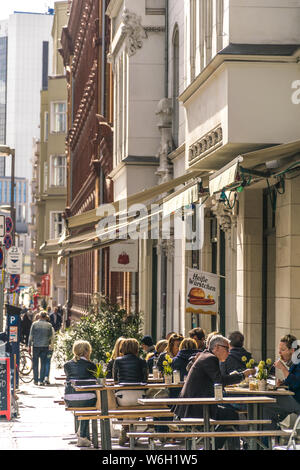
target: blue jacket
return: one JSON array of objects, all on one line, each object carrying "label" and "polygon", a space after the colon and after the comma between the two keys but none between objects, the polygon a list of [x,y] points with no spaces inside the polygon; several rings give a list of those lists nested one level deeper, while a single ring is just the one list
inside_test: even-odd
[{"label": "blue jacket", "polygon": [[172,369],[175,370],[179,370],[180,372],[180,380],[182,381],[184,380],[184,376],[188,373],[186,368],[190,358],[199,352],[199,350],[195,349],[183,349],[178,352],[178,354],[173,358],[172,363]]},{"label": "blue jacket", "polygon": [[294,399],[295,398],[300,404],[300,365],[299,363],[297,364],[292,364],[289,370],[289,374],[285,380],[284,383],[288,386],[289,390],[295,393]]}]

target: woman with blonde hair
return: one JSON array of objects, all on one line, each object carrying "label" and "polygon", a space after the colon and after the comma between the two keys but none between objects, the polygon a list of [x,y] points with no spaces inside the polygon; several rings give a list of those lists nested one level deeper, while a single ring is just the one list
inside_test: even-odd
[{"label": "woman with blonde hair", "polygon": [[[74,407],[91,407],[96,405],[97,398],[95,392],[79,392],[75,391],[74,385],[92,385],[96,383],[93,373],[96,369],[96,365],[90,360],[92,349],[91,345],[88,341],[82,340],[78,340],[74,342],[72,351],[73,353],[73,359],[64,364],[64,369],[66,376],[66,382],[64,399],[67,406],[71,408]],[[77,445],[79,447],[90,447],[91,445],[89,430],[89,420],[82,420],[81,419]]]},{"label": "woman with blonde hair", "polygon": [[126,338],[122,337],[119,337],[116,341],[112,352],[110,358],[109,362],[107,364],[107,373],[106,378],[108,379],[112,379],[113,377],[113,366],[116,358],[120,356],[120,348],[121,342]]}]

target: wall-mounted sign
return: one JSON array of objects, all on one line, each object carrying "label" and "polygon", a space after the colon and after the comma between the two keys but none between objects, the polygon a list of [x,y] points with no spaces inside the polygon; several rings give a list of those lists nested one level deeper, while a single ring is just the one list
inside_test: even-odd
[{"label": "wall-mounted sign", "polygon": [[41,285],[41,295],[44,296],[49,296],[50,294],[50,275],[48,274],[46,274],[42,276]]},{"label": "wall-mounted sign", "polygon": [[199,314],[204,314],[217,315],[218,311],[218,304],[219,286],[218,277],[216,274],[208,273],[193,269],[187,269],[187,281],[186,304],[186,313]]},{"label": "wall-mounted sign", "polygon": [[8,216],[6,216],[5,219],[5,232],[7,233],[11,233],[13,229],[13,225],[12,218]]},{"label": "wall-mounted sign", "polygon": [[13,246],[7,250],[6,263],[7,272],[10,274],[21,274],[23,269],[23,254],[20,248],[16,247],[17,246]]},{"label": "wall-mounted sign", "polygon": [[131,240],[123,242],[117,243],[110,246],[110,271],[119,272],[138,272],[138,240]]}]

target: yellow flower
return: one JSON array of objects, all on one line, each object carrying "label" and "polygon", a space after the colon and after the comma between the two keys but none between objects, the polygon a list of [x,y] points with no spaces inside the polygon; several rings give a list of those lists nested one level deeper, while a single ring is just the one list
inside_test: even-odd
[{"label": "yellow flower", "polygon": [[167,353],[166,355],[165,358],[168,362],[170,358],[170,357]]},{"label": "yellow flower", "polygon": [[171,364],[172,362],[172,360],[170,356],[168,359],[168,363]]},{"label": "yellow flower", "polygon": [[245,356],[244,356],[241,358],[243,362],[246,362],[247,361],[247,357]]},{"label": "yellow flower", "polygon": [[252,357],[249,362],[252,366],[253,365],[255,361],[254,360]]},{"label": "yellow flower", "polygon": [[165,361],[163,361],[163,365],[166,366],[168,365],[168,363],[165,359]]},{"label": "yellow flower", "polygon": [[110,358],[110,353],[108,352],[106,352],[106,357],[109,358]]},{"label": "yellow flower", "polygon": [[267,366],[268,365],[271,365],[272,363],[272,361],[269,357],[266,361]]}]

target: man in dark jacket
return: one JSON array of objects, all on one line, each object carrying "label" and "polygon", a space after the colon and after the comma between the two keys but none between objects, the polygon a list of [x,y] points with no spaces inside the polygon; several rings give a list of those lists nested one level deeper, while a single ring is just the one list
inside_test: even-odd
[{"label": "man in dark jacket", "polygon": [[58,313],[58,309],[59,308],[55,307],[53,313],[51,313],[49,314],[50,322],[55,332],[59,331],[61,327],[62,323],[62,316]]},{"label": "man in dark jacket", "polygon": [[[238,383],[254,372],[251,368],[242,372],[230,375],[221,375],[219,364],[227,359],[229,352],[229,343],[228,339],[220,335],[215,335],[210,342],[209,349],[204,350],[199,356],[191,368],[184,386],[180,394],[181,398],[201,398],[214,397],[214,384],[219,383],[224,386]],[[178,405],[173,408],[176,415],[181,418],[192,418],[196,417],[203,418],[203,409],[202,405]],[[212,405],[210,408],[210,414],[213,419],[224,420],[238,419],[237,413],[231,408],[219,405]],[[216,438],[216,448],[221,448],[224,443],[224,438]],[[232,447],[238,446],[236,442],[230,442]],[[218,428],[221,432],[222,427]]]},{"label": "man in dark jacket", "polygon": [[[243,347],[244,343],[244,337],[242,333],[238,331],[234,331],[227,337],[230,343],[229,348],[230,346],[229,354],[227,358],[224,362],[220,363],[220,367],[222,375],[228,375],[234,371],[243,372],[246,368],[246,364],[252,357],[250,352],[249,352]],[[241,360],[244,356],[248,360],[246,361]]]}]

